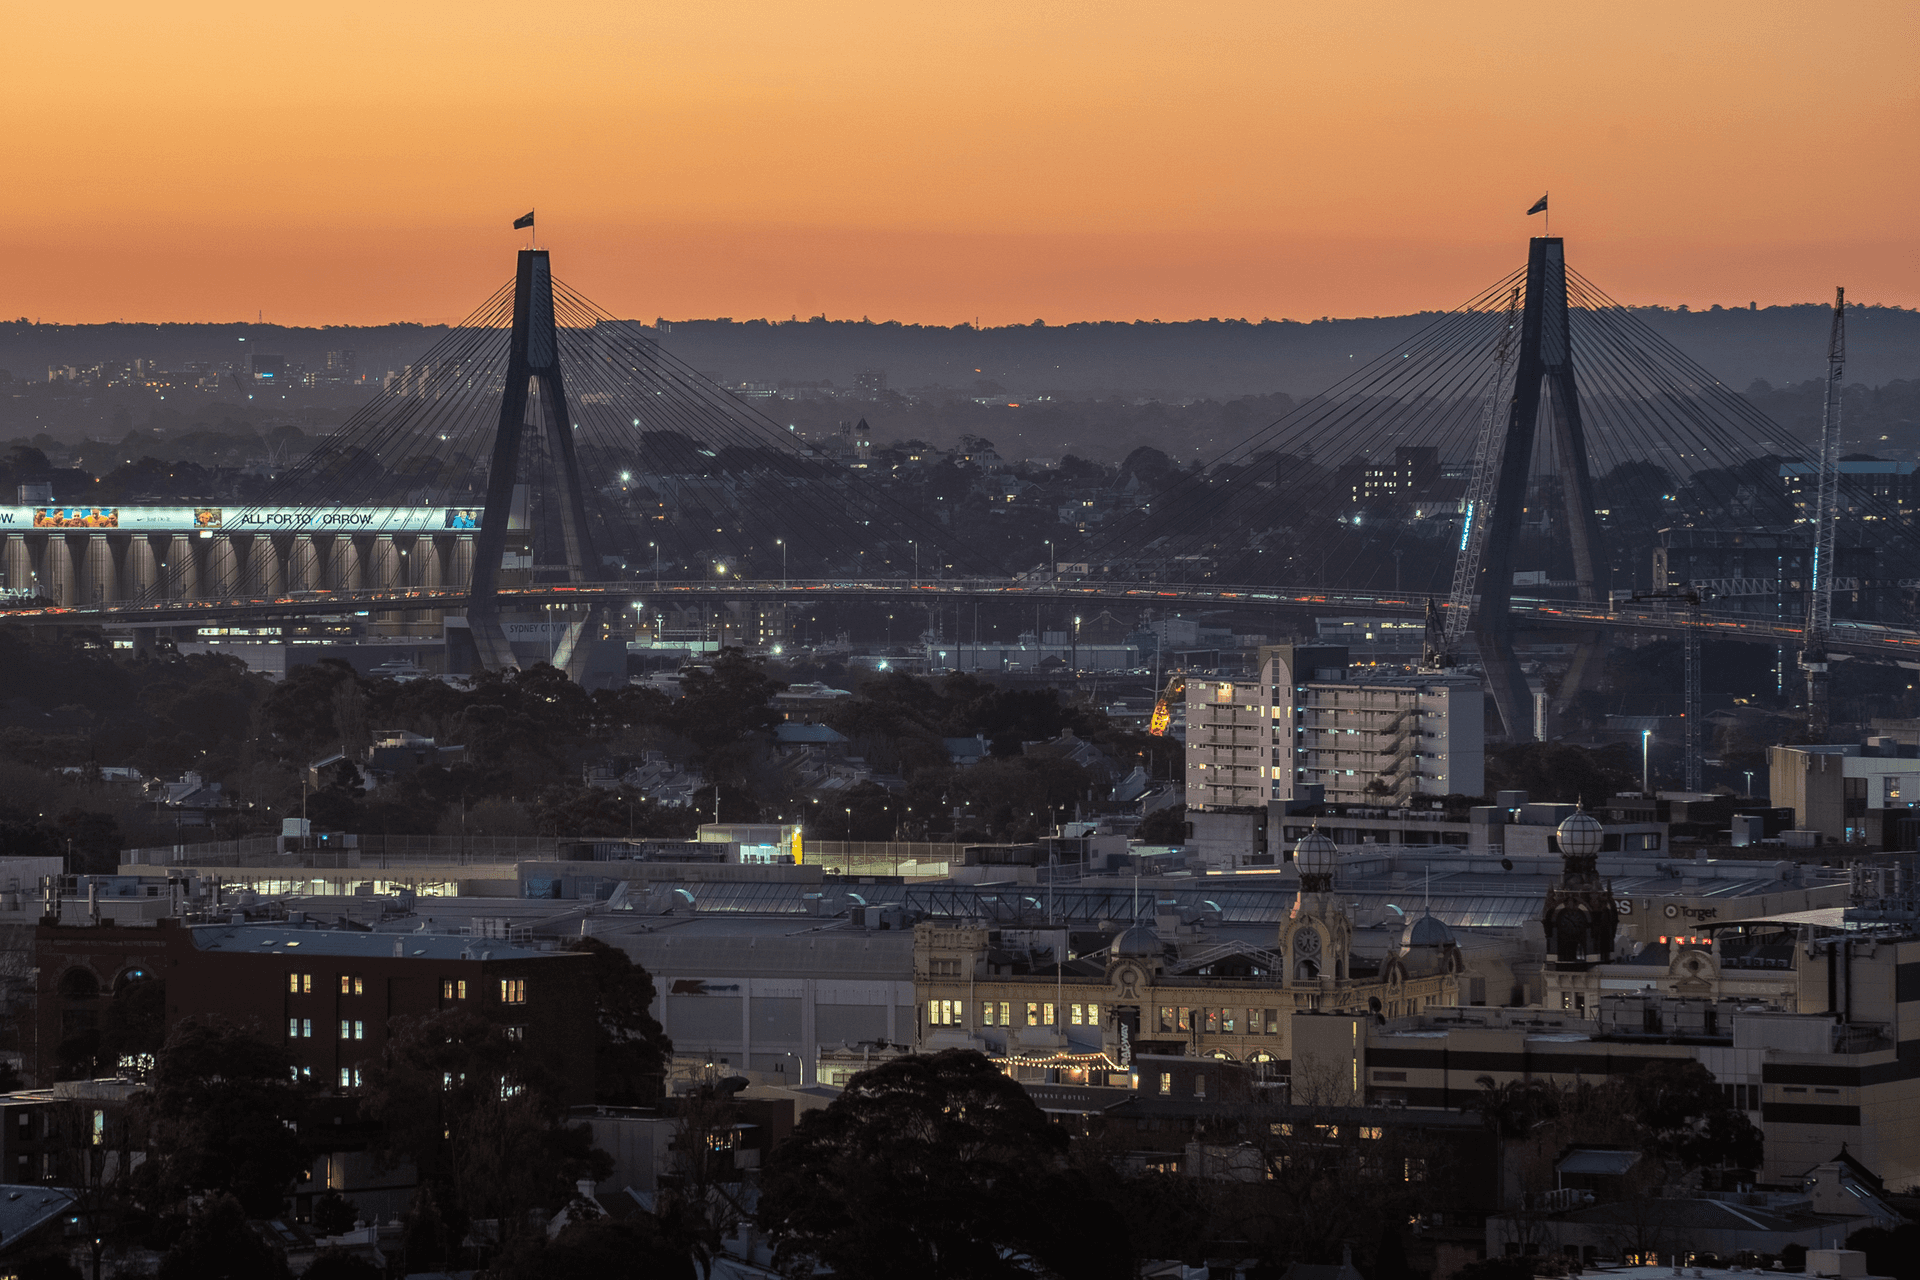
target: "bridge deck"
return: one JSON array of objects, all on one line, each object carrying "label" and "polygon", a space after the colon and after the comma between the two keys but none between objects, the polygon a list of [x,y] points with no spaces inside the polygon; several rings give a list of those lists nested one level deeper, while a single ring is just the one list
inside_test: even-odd
[{"label": "bridge deck", "polygon": [[[504,608],[658,600],[772,599],[796,601],[837,598],[1078,600],[1356,611],[1423,616],[1430,599],[1444,609],[1445,599],[1424,592],[1372,593],[1254,585],[1207,585],[1026,578],[740,581],[625,581],[501,587],[497,594]],[[158,626],[219,620],[366,612],[411,612],[464,609],[468,597],[464,588],[448,586],[366,590],[306,591],[269,595],[111,602],[94,606],[22,604],[0,609],[0,621],[91,626]],[[1703,609],[1694,624],[1686,611],[1651,602],[1607,605],[1515,596],[1512,611],[1524,624],[1677,633],[1691,625],[1716,638],[1797,645],[1803,634],[1798,623]],[[1920,659],[1920,631],[1869,624],[1837,623],[1832,648],[1865,656]]]}]

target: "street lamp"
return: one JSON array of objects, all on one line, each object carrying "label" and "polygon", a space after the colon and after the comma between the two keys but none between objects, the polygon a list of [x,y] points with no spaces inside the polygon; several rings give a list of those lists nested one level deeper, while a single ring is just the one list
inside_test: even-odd
[{"label": "street lamp", "polygon": [[1651,729],[1643,729],[1642,734],[1643,756],[1643,795],[1651,796],[1649,764]]},{"label": "street lamp", "polygon": [[1749,800],[1753,799],[1752,792],[1752,779],[1754,771],[1748,770],[1743,771],[1746,781],[1746,794],[1745,798]]},{"label": "street lamp", "polygon": [[657,542],[649,542],[649,546],[655,550],[655,583],[657,588],[659,584],[661,576],[661,555],[659,546]]},{"label": "street lamp", "polygon": [[782,573],[781,586],[784,591],[788,586],[787,557],[787,546],[783,539],[776,539],[776,544],[781,548],[782,566]]}]

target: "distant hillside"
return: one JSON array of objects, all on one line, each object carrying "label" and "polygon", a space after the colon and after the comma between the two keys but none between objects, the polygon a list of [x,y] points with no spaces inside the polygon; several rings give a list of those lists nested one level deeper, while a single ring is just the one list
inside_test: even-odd
[{"label": "distant hillside", "polygon": [[[967,394],[984,381],[1011,394],[1148,395],[1167,400],[1271,394],[1311,395],[1438,317],[1423,315],[1295,322],[1212,320],[1013,326],[980,329],[861,321],[684,320],[658,323],[663,342],[688,361],[726,382],[829,382],[848,387],[862,370],[882,369],[895,390],[939,384]],[[49,366],[151,358],[169,364],[191,360],[237,362],[252,348],[316,366],[330,350],[353,349],[359,370],[376,373],[399,367],[433,343],[445,330],[412,324],[304,329],[267,325],[38,325],[0,322],[0,367],[23,379],[40,380]],[[1743,389],[1756,379],[1787,386],[1821,374],[1828,309],[1810,304],[1757,310],[1637,311],[1660,333],[1730,384]],[[1920,311],[1858,307],[1850,313],[1849,381],[1873,385],[1920,377]]]},{"label": "distant hillside", "polygon": [[[895,390],[937,384],[964,391],[987,379],[1012,394],[1152,394],[1164,399],[1256,395],[1279,391],[1312,395],[1438,318],[1429,315],[1292,322],[1220,320],[1015,326],[980,330],[858,321],[676,321],[665,325],[661,340],[693,364],[730,382],[828,379],[846,387],[863,368],[883,369]],[[1822,374],[1830,309],[1816,304],[1756,310],[1637,311],[1652,327],[1730,385],[1743,389],[1756,379],[1786,385]],[[1920,375],[1920,311],[1859,307],[1850,312],[1849,380],[1873,385]]]}]

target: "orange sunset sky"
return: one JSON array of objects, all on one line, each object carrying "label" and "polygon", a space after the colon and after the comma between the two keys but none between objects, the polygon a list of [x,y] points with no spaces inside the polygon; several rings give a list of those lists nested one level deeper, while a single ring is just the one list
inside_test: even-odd
[{"label": "orange sunset sky", "polygon": [[1920,4],[1889,2],[1329,3],[816,0],[589,3],[133,3],[69,0],[8,10],[4,103],[7,197],[0,204],[0,314],[63,321],[253,319],[302,324],[456,319],[511,273],[514,217],[533,205],[559,275],[612,311],[643,317],[814,315],[930,322],[1362,315],[1453,305],[1516,264],[1542,220],[1521,213],[1545,189],[1574,263],[1622,301],[1673,304],[1815,301],[1841,282],[1860,303],[1918,303]]}]

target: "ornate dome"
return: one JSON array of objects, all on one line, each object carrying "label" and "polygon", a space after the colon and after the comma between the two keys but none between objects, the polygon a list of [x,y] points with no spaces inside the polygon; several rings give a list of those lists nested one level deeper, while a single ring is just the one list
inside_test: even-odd
[{"label": "ornate dome", "polygon": [[1604,841],[1604,830],[1600,822],[1584,810],[1579,810],[1562,821],[1556,829],[1557,839],[1562,856],[1581,858],[1592,858],[1600,852]]},{"label": "ornate dome", "polygon": [[1404,939],[1404,945],[1409,947],[1420,946],[1442,947],[1456,944],[1456,938],[1449,925],[1429,913],[1421,916],[1408,924]]},{"label": "ornate dome", "polygon": [[1298,841],[1294,851],[1296,865],[1302,874],[1331,875],[1338,858],[1338,847],[1332,839],[1316,828],[1312,829]]},{"label": "ornate dome", "polygon": [[1146,924],[1134,924],[1116,936],[1109,950],[1113,956],[1133,956],[1140,957],[1157,956],[1161,954],[1162,946],[1155,929]]}]

